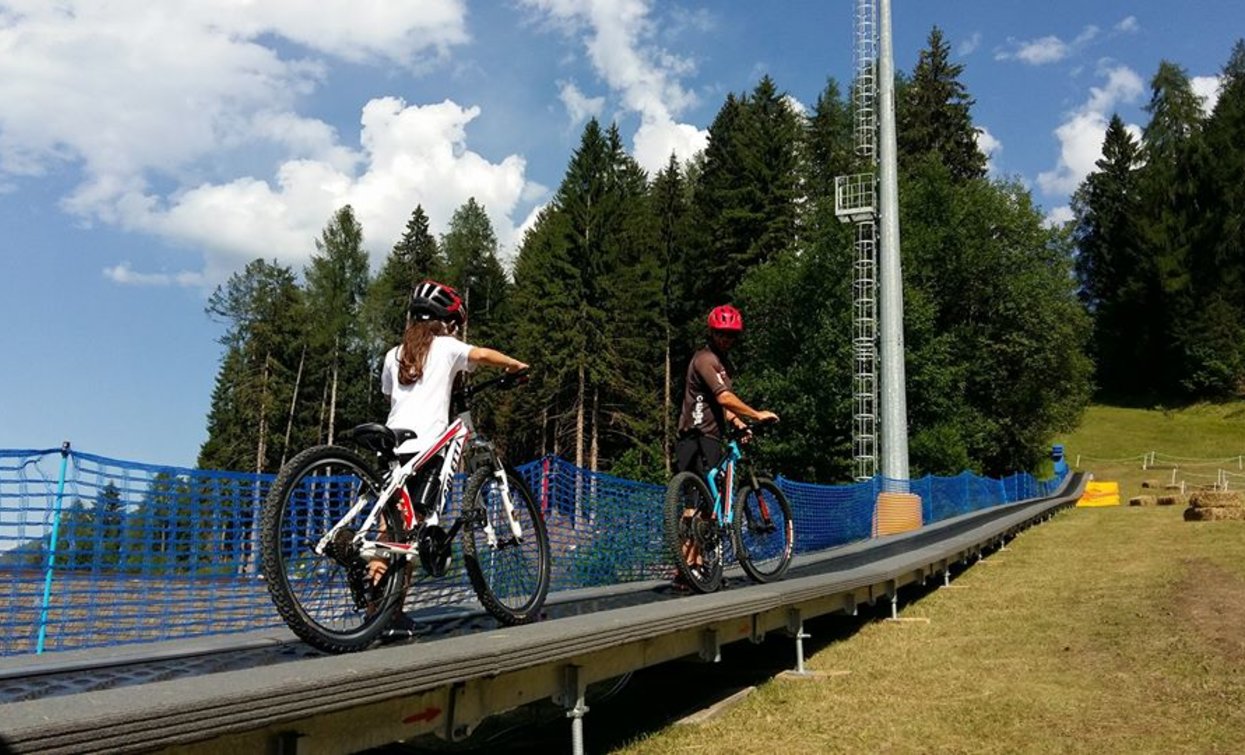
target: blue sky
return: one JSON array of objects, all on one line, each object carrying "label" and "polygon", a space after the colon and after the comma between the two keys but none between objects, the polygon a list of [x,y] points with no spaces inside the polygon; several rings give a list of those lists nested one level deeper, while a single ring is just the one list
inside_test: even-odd
[{"label": "blue sky", "polygon": [[[212,288],[259,255],[302,269],[332,211],[350,202],[363,223],[374,265],[379,265],[417,202],[423,204],[439,234],[456,206],[475,195],[489,213],[507,255],[513,251],[525,225],[557,186],[587,116],[616,121],[639,162],[653,169],[673,150],[685,156],[698,147],[726,93],[750,90],[766,72],[798,103],[813,104],[830,75],[846,83],[851,71],[852,3],[847,0],[761,3],[552,0],[505,2],[346,0],[234,0],[230,3],[183,0],[0,0],[0,448],[54,447],[69,439],[78,450],[150,463],[192,465],[202,440],[223,330],[202,311]],[[1067,217],[1068,195],[1096,160],[1107,118],[1116,111],[1132,126],[1144,125],[1149,80],[1164,57],[1181,65],[1212,103],[1218,74],[1245,25],[1245,4],[1238,0],[1136,1],[894,0],[896,65],[909,72],[933,24],[941,27],[961,63],[993,174],[1023,180],[1052,221]]]}]

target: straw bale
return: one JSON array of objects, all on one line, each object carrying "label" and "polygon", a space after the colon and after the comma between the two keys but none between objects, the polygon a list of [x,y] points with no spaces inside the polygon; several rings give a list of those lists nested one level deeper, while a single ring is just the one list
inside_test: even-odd
[{"label": "straw bale", "polygon": [[1188,504],[1188,495],[1165,495],[1157,497],[1156,503],[1160,506],[1183,506]]},{"label": "straw bale", "polygon": [[1184,521],[1245,521],[1245,508],[1235,507],[1208,507],[1204,508],[1189,508],[1184,511]]},{"label": "straw bale", "polygon": [[1142,480],[1141,486],[1142,488],[1153,489],[1158,489],[1162,484],[1157,480],[1152,479]]},{"label": "straw bale", "polygon": [[1156,496],[1152,495],[1141,495],[1130,498],[1129,503],[1130,506],[1151,506],[1156,505]]},{"label": "straw bale", "polygon": [[1163,486],[1163,490],[1172,491],[1176,491],[1181,490],[1182,485],[1178,484],[1167,484]]},{"label": "straw bale", "polygon": [[1240,508],[1245,507],[1245,499],[1239,491],[1197,491],[1191,495],[1189,505],[1194,508]]}]

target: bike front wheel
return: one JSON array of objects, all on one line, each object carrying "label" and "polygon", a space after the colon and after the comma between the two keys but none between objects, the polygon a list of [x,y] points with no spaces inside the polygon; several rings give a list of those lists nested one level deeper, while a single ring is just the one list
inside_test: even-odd
[{"label": "bike front wheel", "polygon": [[[283,467],[271,487],[263,508],[261,522],[262,567],[273,602],[291,630],[310,645],[327,652],[340,653],[362,650],[372,644],[391,623],[400,609],[405,589],[405,559],[390,563],[384,576],[375,585],[367,575],[368,563],[354,541],[372,508],[371,503],[340,529],[321,554],[315,552],[316,543],[364,496],[374,503],[382,485],[370,464],[352,450],[336,446],[317,446],[301,452]],[[393,506],[383,507],[383,526],[377,523],[361,534],[368,540],[404,541],[403,521]]]},{"label": "bike front wheel", "polygon": [[691,472],[680,472],[673,477],[667,487],[665,506],[664,526],[667,549],[678,572],[693,589],[702,593],[712,592],[721,585],[723,565],[723,551],[721,534],[717,520],[713,515],[713,497],[701,477]]},{"label": "bike front wheel", "polygon": [[490,466],[476,471],[467,481],[464,494],[463,516],[466,521],[463,543],[464,564],[475,592],[486,610],[504,625],[516,625],[530,622],[538,618],[550,585],[551,575],[550,545],[544,520],[525,482],[513,469],[505,469],[505,487],[509,492],[514,520],[518,524],[521,535],[516,537],[509,522],[504,501],[502,481]]},{"label": "bike front wheel", "polygon": [[732,527],[738,561],[749,577],[758,582],[770,582],[782,577],[790,566],[794,544],[794,529],[791,508],[784,494],[772,480],[758,477],[755,488],[750,482],[739,487],[734,506]]}]

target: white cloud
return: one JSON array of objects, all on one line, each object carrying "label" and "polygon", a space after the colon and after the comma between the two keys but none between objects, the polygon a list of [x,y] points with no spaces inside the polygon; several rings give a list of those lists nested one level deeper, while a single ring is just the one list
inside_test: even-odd
[{"label": "white cloud", "polygon": [[1047,228],[1061,227],[1066,223],[1075,219],[1075,215],[1070,206],[1064,205],[1053,208],[1044,219],[1043,223]]},{"label": "white cloud", "polygon": [[1009,49],[997,51],[995,56],[996,60],[1017,60],[1032,65],[1044,65],[1061,61],[1071,56],[1089,43],[1098,36],[1100,29],[1096,26],[1088,24],[1071,43],[1064,42],[1059,36],[1051,35],[1032,40],[1017,40],[1013,38],[1008,39]]},{"label": "white cloud", "polygon": [[1087,25],[1082,31],[1073,41],[1073,47],[1079,47],[1093,40],[1098,34],[1100,30],[1096,25]]},{"label": "white cloud", "polygon": [[524,177],[525,160],[514,154],[495,164],[467,148],[465,126],[479,115],[479,108],[465,108],[451,101],[421,106],[390,97],[372,100],[363,108],[360,152],[361,172],[352,172],[329,160],[296,159],[283,162],[272,182],[252,177],[194,187],[166,200],[131,190],[115,202],[116,222],[128,229],[139,230],[206,249],[206,281],[217,281],[258,255],[299,267],[308,257],[324,225],[339,207],[350,203],[365,232],[365,244],[377,262],[399,237],[412,209],[419,203],[427,211],[433,233],[443,232],[454,210],[472,196],[484,207],[504,249],[510,251],[518,238],[511,216],[529,187]]},{"label": "white cloud", "polygon": [[[1084,178],[1095,169],[1095,163],[1101,156],[1102,144],[1111,113],[1118,103],[1135,101],[1145,91],[1141,77],[1125,66],[1119,65],[1099,72],[1108,80],[1105,86],[1091,88],[1089,97],[1085,105],[1068,115],[1067,119],[1054,132],[1060,144],[1060,155],[1056,166],[1053,170],[1040,173],[1037,180],[1039,186],[1047,195],[1065,195],[1074,191]],[[1133,126],[1129,128],[1138,137],[1141,130]]]},{"label": "white cloud", "polygon": [[990,173],[994,173],[996,169],[994,162],[994,158],[1002,151],[1003,147],[1002,143],[984,127],[977,128],[975,136],[977,147],[987,157],[987,168]]},{"label": "white cloud", "polygon": [[14,176],[36,176],[68,166],[81,170],[79,183],[63,201],[63,208],[88,222],[99,221],[172,240],[204,254],[204,271],[171,274],[134,271],[127,262],[105,269],[106,278],[121,283],[151,285],[211,285],[259,255],[297,265],[305,260],[325,223],[342,204],[353,204],[374,257],[388,251],[416,203],[422,203],[437,229],[471,195],[485,207],[503,245],[514,241],[511,217],[521,196],[540,196],[546,189],[526,184],[524,159],[514,154],[494,163],[467,148],[465,126],[481,112],[452,102],[410,106],[394,98],[374,99],[363,108],[360,143],[347,147],[332,125],[297,112],[301,101],[323,84],[331,58],[419,70],[467,39],[463,0],[423,0],[419,3],[394,3],[383,0],[322,0],[312,10],[296,0],[233,0],[229,9],[195,0],[117,0],[104,4],[90,0],[0,0],[0,186],[11,186]]},{"label": "white cloud", "polygon": [[1070,47],[1056,36],[1048,36],[1027,42],[1010,40],[1015,49],[1011,52],[1006,51],[996,54],[996,59],[1003,60],[1017,59],[1032,65],[1039,65],[1060,61],[1069,55]]},{"label": "white cloud", "polygon": [[982,36],[979,32],[975,32],[968,38],[961,41],[957,48],[957,52],[960,57],[965,57],[971,54],[977,50],[981,44]]},{"label": "white cloud", "polygon": [[1130,15],[1116,24],[1115,31],[1123,33],[1137,33],[1140,29],[1140,25],[1136,17]]},{"label": "white cloud", "polygon": [[132,270],[129,262],[123,262],[118,265],[103,269],[105,277],[117,283],[125,285],[156,286],[166,286],[173,285],[185,287],[196,287],[205,284],[202,274],[196,272],[186,271],[172,274],[160,273],[137,273]]},{"label": "white cloud", "polygon": [[634,157],[649,172],[661,170],[673,150],[681,160],[688,158],[707,143],[708,132],[676,120],[680,113],[697,102],[695,95],[682,86],[679,79],[695,70],[694,62],[659,48],[653,42],[658,29],[649,16],[650,0],[524,0],[525,4],[543,13],[568,33],[582,34],[586,51],[595,71],[620,97],[624,108],[639,115],[641,123],[634,136]]},{"label": "white cloud", "polygon": [[599,117],[605,104],[605,97],[588,98],[571,82],[561,82],[559,95],[568,113],[572,127],[576,126],[591,117]]},{"label": "white cloud", "polygon": [[1190,84],[1193,91],[1201,100],[1204,113],[1208,116],[1212,113],[1219,99],[1221,83],[1221,76],[1197,76],[1190,79]]},{"label": "white cloud", "polygon": [[1082,110],[1097,112],[1105,114],[1114,108],[1117,103],[1134,101],[1144,93],[1145,87],[1142,77],[1126,66],[1117,64],[1117,66],[1100,70],[1098,74],[1107,77],[1107,84],[1102,87],[1091,87],[1091,97]]}]

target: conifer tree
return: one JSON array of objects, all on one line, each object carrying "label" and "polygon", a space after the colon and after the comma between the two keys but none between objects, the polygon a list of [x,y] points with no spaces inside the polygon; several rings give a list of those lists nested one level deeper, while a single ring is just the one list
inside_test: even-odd
[{"label": "conifer tree", "polygon": [[410,294],[415,284],[425,279],[441,280],[445,273],[445,264],[435,239],[429,231],[429,221],[421,205],[416,207],[408,221],[402,238],[396,243],[369,287],[364,309],[371,343],[375,349],[385,348],[400,338],[405,325],[405,315]]},{"label": "conifer tree", "polygon": [[1146,109],[1151,117],[1144,130],[1142,152],[1145,164],[1140,171],[1141,206],[1139,215],[1145,251],[1152,274],[1142,306],[1145,341],[1158,376],[1158,389],[1162,395],[1179,395],[1183,376],[1191,368],[1186,358],[1191,346],[1190,338],[1197,338],[1185,328],[1194,316],[1195,298],[1190,275],[1190,255],[1195,245],[1195,230],[1200,221],[1195,204],[1196,182],[1193,172],[1202,126],[1200,104],[1183,69],[1168,61],[1162,61],[1151,83],[1151,97]]},{"label": "conifer tree", "polygon": [[699,311],[731,299],[736,287],[748,269],[767,260],[793,244],[796,230],[796,200],[798,192],[797,146],[800,124],[786,97],[780,94],[771,78],[765,75],[751,94],[738,98],[730,94],[710,128],[703,169],[694,194],[694,215],[697,232],[694,256],[697,266],[704,271],[693,295]]},{"label": "conifer tree", "polygon": [[369,282],[368,258],[363,246],[363,233],[350,206],[346,205],[335,213],[316,242],[317,253],[313,255],[305,271],[307,305],[309,326],[309,359],[314,358],[309,387],[320,394],[318,425],[323,442],[332,443],[339,432],[373,416],[368,397],[376,393],[371,388],[370,356],[361,313]]},{"label": "conifer tree", "polygon": [[936,25],[929,34],[927,48],[921,51],[912,77],[903,88],[898,109],[898,144],[901,163],[907,165],[932,153],[945,163],[957,181],[983,177],[986,172],[986,159],[977,146],[977,130],[973,125],[970,110],[975,102],[960,79],[964,66],[950,62],[950,46]]},{"label": "conifer tree", "polygon": [[1093,317],[1097,387],[1103,395],[1112,397],[1137,396],[1146,389],[1137,381],[1147,373],[1147,352],[1153,347],[1150,338],[1137,327],[1145,321],[1142,312],[1153,272],[1142,250],[1138,221],[1139,205],[1138,168],[1141,160],[1139,146],[1118,115],[1113,115],[1105,136],[1102,157],[1096,163],[1097,170],[1086,178],[1073,197],[1073,207],[1076,218],[1074,236],[1078,249],[1076,269],[1081,295]]},{"label": "conifer tree", "polygon": [[664,169],[655,176],[650,189],[649,199],[656,230],[656,255],[661,277],[661,326],[663,345],[662,436],[663,461],[667,476],[672,470],[672,452],[678,415],[681,406],[684,371],[679,368],[686,364],[690,351],[678,336],[683,324],[691,321],[695,315],[688,306],[692,285],[693,271],[688,263],[689,239],[688,217],[690,208],[687,181],[673,153]]},{"label": "conifer tree", "polygon": [[504,309],[508,285],[504,271],[498,258],[498,242],[491,223],[483,208],[472,197],[456,210],[441,243],[447,262],[447,283],[455,287],[463,297],[468,308],[469,318],[464,336],[483,343],[498,343],[504,329]]},{"label": "conifer tree", "polygon": [[285,449],[284,431],[289,419],[304,330],[303,299],[289,268],[259,259],[252,262],[215,290],[206,307],[209,315],[228,326],[220,341],[225,348],[208,418],[208,438],[200,452],[199,466],[209,468],[274,472]]}]

